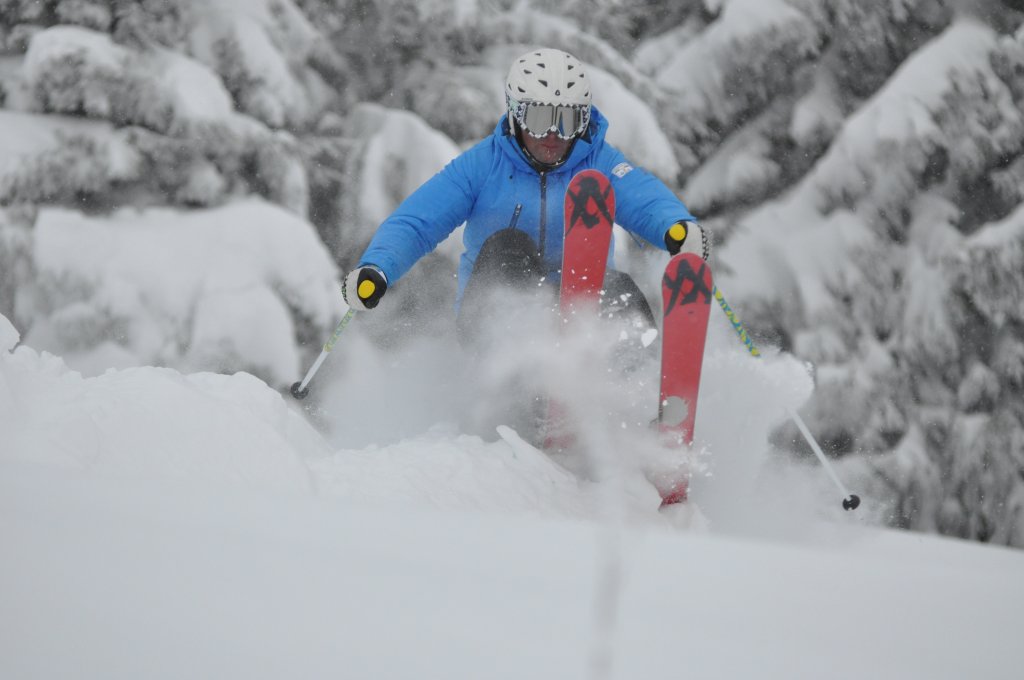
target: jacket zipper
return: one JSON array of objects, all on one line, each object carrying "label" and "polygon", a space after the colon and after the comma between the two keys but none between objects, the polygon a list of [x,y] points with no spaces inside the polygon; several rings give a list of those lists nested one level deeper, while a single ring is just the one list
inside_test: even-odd
[{"label": "jacket zipper", "polygon": [[539,255],[542,261],[544,260],[546,232],[546,182],[547,174],[543,170],[540,174],[540,205],[539,228]]}]

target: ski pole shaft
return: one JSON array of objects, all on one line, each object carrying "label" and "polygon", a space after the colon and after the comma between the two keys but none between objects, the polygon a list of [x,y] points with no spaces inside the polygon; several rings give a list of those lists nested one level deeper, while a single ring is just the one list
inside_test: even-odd
[{"label": "ski pole shaft", "polygon": [[816,455],[833,482],[843,495],[844,499],[843,504],[844,509],[848,510],[855,509],[859,504],[860,500],[858,496],[850,493],[835,472],[834,468],[828,461],[819,445],[800,416],[793,410],[787,407],[787,411]]},{"label": "ski pole shaft", "polygon": [[350,308],[343,317],[336,328],[333,333],[325,344],[320,354],[308,371],[302,381],[292,385],[290,390],[293,397],[300,400],[305,398],[309,394],[308,385],[323,363],[344,330],[355,315],[355,310]]},{"label": "ski pole shaft", "polygon": [[[856,495],[850,493],[841,481],[816,440],[800,416],[793,410],[787,407],[787,413],[794,422],[833,482],[843,496],[842,506],[846,510],[856,509],[860,503],[860,498]],[[728,304],[720,290],[715,286],[713,290],[713,294],[736,332],[750,354],[756,359],[762,355],[753,342],[739,318]]]}]

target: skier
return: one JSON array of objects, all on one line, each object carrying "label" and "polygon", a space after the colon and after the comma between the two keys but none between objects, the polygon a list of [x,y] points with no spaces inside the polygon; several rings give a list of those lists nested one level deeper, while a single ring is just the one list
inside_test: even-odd
[{"label": "skier", "polygon": [[[475,331],[490,307],[490,292],[504,286],[529,288],[541,281],[557,285],[562,258],[563,200],[569,180],[582,169],[596,169],[609,177],[616,196],[616,222],[625,229],[672,254],[687,250],[707,259],[710,239],[681,201],[657,178],[633,164],[617,149],[604,140],[609,122],[592,104],[591,84],[580,61],[564,51],[546,48],[529,51],[513,61],[505,83],[506,111],[491,135],[452,160],[445,168],[412,193],[380,226],[356,268],[346,276],[342,292],[349,306],[360,311],[376,308],[389,287],[464,222],[464,246],[458,271],[457,328],[461,344],[473,346]],[[655,323],[646,299],[628,274],[614,270],[610,252],[603,299],[628,307],[628,313],[641,315],[652,328]]]}]

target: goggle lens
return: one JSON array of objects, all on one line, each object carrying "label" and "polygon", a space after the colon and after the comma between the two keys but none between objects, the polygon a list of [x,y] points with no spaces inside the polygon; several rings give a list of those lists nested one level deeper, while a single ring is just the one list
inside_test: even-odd
[{"label": "goggle lens", "polygon": [[552,131],[556,133],[559,138],[566,140],[572,139],[582,133],[589,122],[589,111],[584,106],[542,104],[536,103],[519,104],[516,119],[524,130],[534,138],[542,138]]}]

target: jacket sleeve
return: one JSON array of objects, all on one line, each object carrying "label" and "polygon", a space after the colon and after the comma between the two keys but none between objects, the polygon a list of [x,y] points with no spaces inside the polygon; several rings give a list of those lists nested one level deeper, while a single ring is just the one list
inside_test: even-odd
[{"label": "jacket sleeve", "polygon": [[680,199],[659,179],[644,169],[635,166],[617,149],[606,143],[599,167],[610,179],[615,192],[616,204],[616,222],[627,230],[643,238],[660,249],[666,249],[665,233],[672,224],[679,221],[698,221],[689,211]]},{"label": "jacket sleeve", "polygon": [[380,268],[390,284],[396,282],[421,258],[432,251],[468,218],[476,197],[484,148],[478,145],[452,160],[438,173],[410,194],[380,226],[359,261],[359,266],[372,264]]}]

